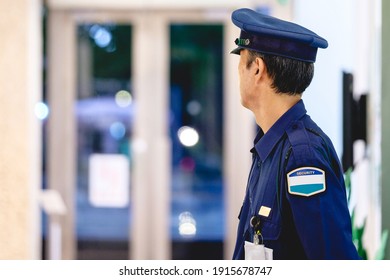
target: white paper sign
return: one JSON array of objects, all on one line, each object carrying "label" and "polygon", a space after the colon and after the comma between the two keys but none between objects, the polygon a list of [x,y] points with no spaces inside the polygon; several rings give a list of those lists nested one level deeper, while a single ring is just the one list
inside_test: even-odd
[{"label": "white paper sign", "polygon": [[97,207],[107,207],[118,208],[127,207],[129,203],[130,172],[129,161],[126,156],[118,154],[92,154],[89,159],[89,200],[91,204]]}]

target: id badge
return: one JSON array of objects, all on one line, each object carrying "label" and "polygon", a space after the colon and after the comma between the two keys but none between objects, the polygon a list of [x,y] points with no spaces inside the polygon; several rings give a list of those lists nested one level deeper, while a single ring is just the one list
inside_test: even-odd
[{"label": "id badge", "polygon": [[[253,243],[245,240],[244,248],[245,260],[273,260],[273,250],[264,246],[263,242],[263,238],[261,234],[261,229],[260,224],[261,220],[259,216],[257,215],[251,218],[250,223],[251,227],[252,227],[254,232],[253,237]],[[270,208],[261,206],[259,214],[265,216],[265,214],[269,215]],[[268,211],[264,212],[265,207]],[[260,240],[261,237],[261,242]]]},{"label": "id badge", "polygon": [[264,246],[263,244],[255,244],[251,242],[247,241],[245,241],[244,248],[245,256],[245,260],[272,260],[273,258],[273,250]]}]

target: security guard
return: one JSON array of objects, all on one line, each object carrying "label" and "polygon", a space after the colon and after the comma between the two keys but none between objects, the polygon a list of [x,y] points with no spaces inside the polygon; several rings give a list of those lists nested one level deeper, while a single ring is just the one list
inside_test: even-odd
[{"label": "security guard", "polygon": [[250,173],[244,202],[240,212],[236,244],[233,259],[245,259],[244,241],[260,240],[267,247],[273,249],[273,259],[360,259],[352,240],[351,224],[342,169],[331,141],[308,115],[301,97],[303,92],[311,82],[314,72],[314,64],[318,48],[325,48],[329,45],[326,40],[304,27],[244,8],[233,11],[232,22],[241,29],[240,38],[236,39],[237,48],[231,52],[240,55],[239,70],[241,104],[254,113],[259,130],[251,150],[253,161]]}]

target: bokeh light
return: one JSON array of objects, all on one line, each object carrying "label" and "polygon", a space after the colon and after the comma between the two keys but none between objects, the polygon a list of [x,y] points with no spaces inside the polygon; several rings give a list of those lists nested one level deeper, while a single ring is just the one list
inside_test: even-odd
[{"label": "bokeh light", "polygon": [[130,106],[132,102],[132,97],[130,93],[128,91],[124,90],[119,90],[115,95],[115,101],[118,106],[124,108]]},{"label": "bokeh light", "polygon": [[125,135],[126,133],[126,129],[125,125],[121,122],[115,122],[111,124],[109,130],[111,135],[114,139],[118,140],[122,139]]},{"label": "bokeh light", "polygon": [[89,33],[90,35],[94,40],[97,46],[98,46],[102,48],[108,47],[112,40],[112,35],[109,30],[99,25],[95,24],[90,29]]},{"label": "bokeh light", "polygon": [[182,145],[189,147],[191,147],[197,144],[199,140],[199,135],[197,131],[193,128],[188,126],[182,126],[178,131],[178,136],[180,141]]},{"label": "bokeh light", "polygon": [[49,114],[49,107],[43,102],[39,102],[35,105],[34,112],[35,114],[38,119],[43,120],[47,118]]},{"label": "bokeh light", "polygon": [[190,212],[186,211],[187,212],[182,212],[179,216],[179,234],[184,237],[192,237],[196,235],[196,222],[194,218]]}]

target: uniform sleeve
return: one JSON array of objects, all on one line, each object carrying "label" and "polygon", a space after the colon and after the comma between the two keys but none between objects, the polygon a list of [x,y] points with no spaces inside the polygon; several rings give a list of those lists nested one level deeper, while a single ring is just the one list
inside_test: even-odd
[{"label": "uniform sleeve", "polygon": [[314,147],[310,145],[304,145],[297,147],[293,147],[291,155],[288,160],[286,170],[285,191],[286,197],[290,207],[296,230],[308,259],[359,259],[356,249],[352,241],[351,222],[347,201],[344,181],[340,166],[336,164],[338,162],[336,154],[323,146]]}]

